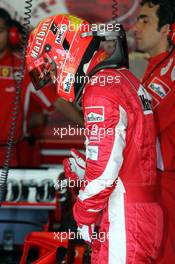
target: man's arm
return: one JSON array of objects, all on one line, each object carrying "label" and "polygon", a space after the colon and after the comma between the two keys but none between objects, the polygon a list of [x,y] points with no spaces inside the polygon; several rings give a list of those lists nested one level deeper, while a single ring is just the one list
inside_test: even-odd
[{"label": "man's arm", "polygon": [[91,96],[84,100],[85,107],[84,112],[85,117],[86,139],[86,163],[87,165],[85,173],[85,180],[83,186],[80,191],[76,202],[73,209],[74,213],[74,217],[78,225],[89,225],[96,222],[99,216],[101,210],[103,210],[107,205],[110,195],[114,189],[123,160],[123,151],[125,147],[126,141],[125,142],[127,123],[127,115],[124,109],[116,101],[112,94],[109,90],[110,98],[94,95],[95,90],[92,89]]}]

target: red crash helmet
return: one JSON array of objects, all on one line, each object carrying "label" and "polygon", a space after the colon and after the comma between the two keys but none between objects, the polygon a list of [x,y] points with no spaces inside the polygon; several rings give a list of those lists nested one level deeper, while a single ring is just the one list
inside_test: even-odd
[{"label": "red crash helmet", "polygon": [[[57,93],[66,100],[73,101],[75,97],[74,90],[74,83],[78,70],[82,64],[83,58],[86,57],[85,64],[89,59],[86,50],[92,45],[93,37],[91,36],[84,37],[80,36],[83,32],[87,32],[91,30],[89,23],[82,19],[68,14],[61,14],[43,19],[32,32],[30,36],[27,49],[26,60],[28,70],[32,81],[36,89],[40,89],[52,80],[56,85]],[[92,51],[90,55],[92,58]],[[53,74],[54,72],[54,80],[53,78]]]}]

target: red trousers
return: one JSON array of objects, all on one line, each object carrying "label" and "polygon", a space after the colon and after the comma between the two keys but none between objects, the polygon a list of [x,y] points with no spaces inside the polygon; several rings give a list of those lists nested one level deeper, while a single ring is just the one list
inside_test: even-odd
[{"label": "red trousers", "polygon": [[[91,264],[152,264],[158,256],[162,239],[163,223],[163,214],[159,205],[155,202],[137,202],[127,202],[126,195],[122,199],[122,194],[115,197],[112,210],[114,217],[111,218],[107,209],[104,209],[98,235],[99,235],[98,239],[94,239],[92,243],[92,251]],[[115,193],[113,193],[114,197]]]},{"label": "red trousers", "polygon": [[175,172],[159,172],[158,174],[160,182],[159,187],[159,199],[160,205],[161,205],[164,212],[164,229],[162,246],[159,259],[156,262],[156,264],[174,264],[175,262]]}]

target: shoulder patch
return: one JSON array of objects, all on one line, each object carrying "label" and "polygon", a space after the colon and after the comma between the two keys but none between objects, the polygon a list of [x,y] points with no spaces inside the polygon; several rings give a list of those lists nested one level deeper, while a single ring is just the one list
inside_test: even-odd
[{"label": "shoulder patch", "polygon": [[87,123],[94,122],[94,123],[103,122],[104,120],[104,106],[93,106],[89,107],[85,107],[85,115],[86,121]]},{"label": "shoulder patch", "polygon": [[154,77],[152,81],[149,83],[148,88],[161,99],[163,99],[171,90],[169,86],[164,82],[160,79],[156,77]]}]

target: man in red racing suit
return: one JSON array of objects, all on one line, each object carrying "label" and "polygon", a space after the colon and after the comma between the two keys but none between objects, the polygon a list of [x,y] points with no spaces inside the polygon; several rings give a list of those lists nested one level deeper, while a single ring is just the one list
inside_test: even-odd
[{"label": "man in red racing suit", "polygon": [[[86,162],[76,163],[79,158],[74,154],[74,164],[71,158],[67,160],[67,164],[70,169],[66,171],[66,177],[75,180],[79,177],[78,170],[73,173],[73,169],[78,163],[81,167],[81,175],[82,185],[73,209],[74,217],[77,223],[79,231],[83,239],[92,244],[92,264],[113,264],[150,263],[157,258],[162,235],[162,211],[155,198],[156,180],[156,141],[154,128],[153,115],[151,107],[151,98],[136,78],[125,68],[120,67],[120,69],[102,69],[93,74],[84,87],[82,103],[85,123],[86,143]],[[27,66],[36,88],[41,90],[50,75],[58,92],[65,99],[73,101],[75,97],[75,84],[74,77],[82,73],[81,65],[85,75],[95,67],[99,65],[99,58],[103,55],[98,51],[94,50],[95,38],[91,35],[91,31],[87,31],[88,22],[71,15],[60,14],[41,21],[35,29],[32,42],[27,52]],[[43,34],[42,45],[38,45],[38,38]],[[84,181],[82,171],[85,167]],[[100,226],[97,232],[96,225]]]},{"label": "man in red racing suit", "polygon": [[[84,182],[74,206],[74,217],[81,229],[85,225],[89,226],[100,221],[100,227],[97,239],[92,240],[92,263],[148,263],[157,258],[158,250],[160,245],[162,233],[162,214],[161,210],[156,202],[155,195],[156,180],[155,167],[156,160],[153,118],[152,112],[150,106],[150,99],[146,92],[133,75],[126,69],[118,70],[103,70],[92,77],[91,83],[86,85],[82,101],[85,120],[86,136],[86,166]],[[106,78],[111,77],[120,79],[119,83],[112,82],[111,84],[105,83],[105,86],[101,86],[98,80],[94,85],[94,77],[100,80],[102,76]]]},{"label": "man in red racing suit", "polygon": [[143,85],[152,97],[153,109],[156,131],[158,137],[157,144],[157,168],[159,184],[158,187],[158,197],[161,205],[164,211],[165,219],[163,240],[160,258],[157,263],[166,264],[175,263],[175,215],[174,211],[175,205],[175,54],[174,47],[175,43],[174,24],[171,23],[174,21],[173,2],[171,5],[169,1],[162,1],[146,0],[141,3],[140,11],[135,29],[136,33],[136,40],[138,49],[142,51],[149,52],[150,56],[147,68],[143,77],[142,82]]},{"label": "man in red racing suit", "polygon": [[[175,185],[175,115],[174,117],[175,109],[175,86],[174,82],[175,78],[175,64],[174,60],[175,56],[174,50],[170,55],[169,52],[165,52],[153,57],[149,60],[149,64],[142,81],[144,86],[151,95],[152,97],[154,114],[157,134],[158,135],[157,146],[157,162],[159,185],[159,190],[158,194],[160,202],[164,210],[165,214],[165,226],[163,242],[163,248],[162,252],[163,258],[159,263],[174,263],[175,259],[175,230],[174,226],[175,220],[174,208],[175,204],[175,193],[174,189]],[[159,65],[151,76],[148,76],[155,65]],[[165,59],[163,63],[160,63],[164,57]]]}]

